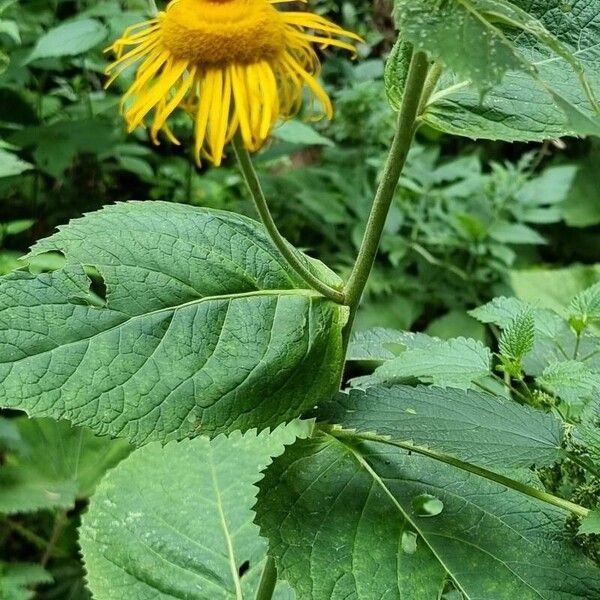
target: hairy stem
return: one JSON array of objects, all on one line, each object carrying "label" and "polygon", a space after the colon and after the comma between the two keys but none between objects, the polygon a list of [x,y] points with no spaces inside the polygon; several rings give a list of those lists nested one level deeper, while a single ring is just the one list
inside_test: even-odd
[{"label": "hairy stem", "polygon": [[310,271],[297,252],[285,239],[279,231],[269,209],[264,193],[248,152],[244,146],[239,133],[234,138],[232,144],[241,170],[257,211],[272,241],[286,261],[303,280],[313,289],[319,292],[324,296],[340,304],[344,304],[344,296],[343,292],[332,287],[322,281]]},{"label": "hairy stem", "polygon": [[431,449],[418,446],[405,442],[397,442],[375,434],[352,433],[341,431],[330,431],[331,435],[351,438],[357,440],[376,442],[389,445],[422,455],[474,474],[519,492],[523,494],[559,508],[581,517],[587,517],[591,510],[584,507],[546,492],[481,467],[468,463],[449,455]]},{"label": "hairy stem", "polygon": [[271,556],[267,556],[267,560],[264,568],[259,586],[254,600],[271,600],[274,592],[277,581],[277,572],[274,560]]},{"label": "hairy stem", "polygon": [[351,309],[351,318],[347,326],[347,339],[351,330],[354,318],[377,255],[385,224],[399,179],[407,158],[414,136],[428,70],[428,60],[425,53],[418,52],[413,55],[405,88],[401,108],[399,112],[396,131],[380,184],[373,205],[356,263],[345,288],[346,303]]}]

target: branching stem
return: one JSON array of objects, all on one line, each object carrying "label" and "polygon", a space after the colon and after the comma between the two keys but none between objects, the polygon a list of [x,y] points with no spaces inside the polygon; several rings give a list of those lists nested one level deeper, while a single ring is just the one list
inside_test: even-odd
[{"label": "branching stem", "polygon": [[344,304],[344,296],[343,292],[332,287],[322,281],[310,271],[296,250],[285,239],[279,231],[270,211],[263,191],[249,154],[244,145],[238,132],[232,142],[239,165],[259,216],[266,229],[269,236],[283,257],[299,276],[312,288],[338,304]]}]

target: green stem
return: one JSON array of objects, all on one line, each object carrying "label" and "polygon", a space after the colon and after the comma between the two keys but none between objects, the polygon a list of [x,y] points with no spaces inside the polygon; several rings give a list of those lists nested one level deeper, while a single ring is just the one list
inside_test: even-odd
[{"label": "green stem", "polygon": [[492,371],[491,374],[492,378],[500,383],[516,396],[524,403],[529,404],[529,399],[512,385],[512,381],[509,374],[505,372],[505,377],[504,379],[500,377]]},{"label": "green stem", "polygon": [[375,442],[393,446],[411,452],[425,456],[479,476],[486,479],[505,486],[523,494],[559,508],[581,517],[587,517],[591,510],[553,495],[481,467],[465,462],[443,453],[404,442],[398,442],[373,434],[361,434],[338,431],[330,431],[331,434],[337,437],[345,435],[354,439]]},{"label": "green stem", "polygon": [[277,581],[277,572],[275,562],[271,556],[267,556],[267,560],[264,568],[259,586],[254,600],[271,600],[274,592]]},{"label": "green stem", "polygon": [[587,472],[598,478],[600,477],[600,471],[593,462],[577,455],[569,451],[565,451],[565,454],[568,459],[569,460],[583,469]]},{"label": "green stem", "polygon": [[351,317],[346,330],[346,337],[348,338],[361,299],[376,258],[386,221],[396,188],[415,134],[420,105],[427,76],[429,63],[425,53],[418,52],[413,55],[407,79],[401,108],[398,116],[397,127],[380,185],[377,192],[366,228],[358,258],[345,288],[346,304],[351,308]]},{"label": "green stem", "polygon": [[577,360],[578,358],[581,343],[582,339],[582,331],[578,331],[576,335],[576,342],[573,354],[573,360]]},{"label": "green stem", "polygon": [[345,299],[343,292],[332,287],[323,282],[311,272],[300,258],[295,248],[290,245],[280,233],[270,212],[264,193],[248,152],[244,145],[239,133],[233,139],[233,147],[241,170],[257,211],[272,241],[287,262],[302,279],[313,289],[337,303],[343,304]]}]

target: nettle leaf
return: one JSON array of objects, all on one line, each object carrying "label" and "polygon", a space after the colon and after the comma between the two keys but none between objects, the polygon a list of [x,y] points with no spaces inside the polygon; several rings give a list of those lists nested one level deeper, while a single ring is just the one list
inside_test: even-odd
[{"label": "nettle leaf", "polygon": [[[59,250],[68,257],[65,269],[36,276],[20,271],[0,280],[0,406],[19,408],[33,415],[68,419],[102,434],[125,437],[137,445],[153,440],[181,439],[190,436],[271,427],[291,420],[336,392],[342,365],[342,332],[348,310],[305,288],[272,246],[261,227],[255,221],[224,212],[159,202],[117,204],[73,222],[34,247],[34,254]],[[307,259],[305,264],[337,286],[339,280],[318,262]],[[81,265],[87,265],[94,284]]]},{"label": "nettle leaf", "polygon": [[551,416],[506,399],[475,391],[445,390],[422,386],[416,387],[397,385],[390,388],[374,387],[364,391],[352,390],[348,393],[341,393],[319,410],[321,418],[346,429],[364,433],[375,432],[398,442],[409,441],[415,445],[430,448],[480,466],[513,468],[551,465],[560,458],[563,430],[559,421]]},{"label": "nettle leaf", "polygon": [[574,440],[585,447],[593,461],[600,465],[600,400],[597,398],[589,404],[583,412],[580,424],[577,425],[574,436]]},{"label": "nettle leaf", "polygon": [[[447,132],[471,137],[512,141],[535,141],[567,135],[600,134],[600,115],[592,90],[600,90],[600,0],[576,0],[567,3],[562,0],[547,0],[543,2],[483,0],[450,0],[434,11],[431,2],[400,0],[401,5],[415,5],[407,10],[413,21],[413,37],[418,38],[419,24],[428,32],[420,43],[461,76],[454,78],[448,76],[426,112],[425,121],[432,126]],[[481,89],[487,90],[482,98]]]},{"label": "nettle leaf", "polygon": [[51,575],[39,565],[27,563],[8,563],[0,561],[0,597],[4,600],[32,600],[36,595],[32,588],[38,585],[52,583],[53,579]]},{"label": "nettle leaf", "polygon": [[600,373],[595,373],[585,364],[579,361],[568,360],[554,363],[547,366],[542,375],[536,379],[537,384],[547,389],[571,405],[582,404],[600,395]]},{"label": "nettle leaf", "polygon": [[578,345],[577,336],[568,322],[553,311],[548,309],[536,308],[525,302],[516,298],[506,298],[502,297],[493,299],[490,303],[469,312],[469,314],[484,323],[491,323],[503,329],[508,328],[515,319],[524,311],[531,311],[534,319],[535,329],[535,341],[533,349],[523,358],[523,369],[527,375],[538,377],[542,376],[549,364],[564,362],[575,355],[575,348],[580,347],[577,354],[583,358],[582,362],[592,371],[600,371],[600,356],[596,351],[598,347],[598,338],[591,335],[582,335]]},{"label": "nettle leaf", "polygon": [[[279,571],[295,590],[299,600],[339,600],[349,598],[405,598],[427,600],[437,597],[448,574],[468,600],[565,600],[587,600],[600,594],[600,571],[576,551],[564,532],[565,513],[504,487],[436,461],[382,444],[322,434],[289,447],[267,470],[260,486],[256,517],[263,535],[268,537]],[[423,510],[423,496],[436,499],[433,514]],[[416,535],[416,545],[403,543],[406,533]]]},{"label": "nettle leaf", "polygon": [[535,342],[535,323],[533,311],[530,307],[526,307],[517,314],[517,315],[504,329],[499,340],[499,349],[504,369],[512,376],[517,377],[521,375],[523,359],[533,350]]},{"label": "nettle leaf", "polygon": [[31,419],[20,417],[11,421],[16,425],[19,436],[15,451],[7,454],[0,468],[0,514],[9,514],[29,512],[57,507],[72,508],[76,500],[89,497],[93,492],[97,483],[107,470],[114,466],[131,451],[126,441],[99,438],[86,429],[74,427],[65,422],[59,422],[48,419]]},{"label": "nettle leaf", "polygon": [[[234,433],[228,438],[220,436],[211,441],[203,437],[167,445],[151,444],[137,451],[107,475],[99,487],[83,520],[80,538],[90,588],[96,600],[131,598],[146,600],[188,598],[211,600],[253,598],[266,558],[267,542],[259,536],[258,527],[253,524],[253,510],[257,489],[254,484],[261,478],[261,471],[297,437],[307,437],[312,429],[311,422],[295,422],[269,433]],[[292,600],[294,595],[285,583],[279,583],[274,598],[281,600]]]},{"label": "nettle leaf", "polygon": [[361,331],[354,333],[349,345],[346,359],[349,361],[382,363],[393,358],[408,349],[423,348],[429,347],[440,340],[425,334],[382,328],[376,328],[365,331]]},{"label": "nettle leaf", "polygon": [[569,321],[576,331],[583,331],[588,325],[596,323],[600,320],[600,283],[597,283],[577,294],[573,299],[569,307]]},{"label": "nettle leaf", "polygon": [[431,337],[432,343],[425,347],[408,349],[379,367],[371,378],[373,381],[390,382],[406,380],[415,378],[421,382],[443,387],[451,387],[466,389],[473,387],[473,382],[486,377],[490,374],[491,364],[491,351],[480,342],[472,339],[459,338],[443,341]]}]

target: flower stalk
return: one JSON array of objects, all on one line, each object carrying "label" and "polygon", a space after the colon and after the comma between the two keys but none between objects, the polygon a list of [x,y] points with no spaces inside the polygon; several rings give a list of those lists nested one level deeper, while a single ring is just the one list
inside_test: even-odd
[{"label": "flower stalk", "polygon": [[309,286],[335,302],[340,304],[344,303],[344,296],[342,292],[323,282],[310,271],[294,247],[290,245],[280,233],[269,209],[268,204],[248,151],[245,146],[239,133],[234,136],[232,143],[240,168],[259,216],[266,229],[269,236],[283,257],[294,270]]}]

